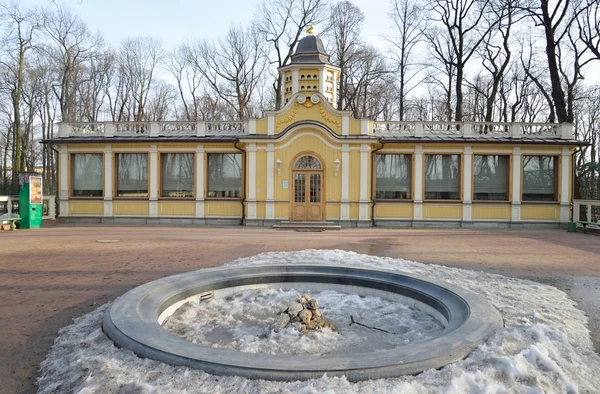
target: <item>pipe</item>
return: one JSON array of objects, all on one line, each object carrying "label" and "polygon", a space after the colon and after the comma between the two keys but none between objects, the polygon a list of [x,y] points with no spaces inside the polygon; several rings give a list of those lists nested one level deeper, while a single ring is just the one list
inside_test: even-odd
[{"label": "pipe", "polygon": [[243,174],[242,191],[242,198],[241,202],[242,206],[242,217],[240,223],[240,225],[244,225],[246,210],[245,212],[246,192],[246,176],[245,172],[246,164],[246,151],[236,145],[239,143],[239,138],[236,138],[233,144],[235,149],[239,150],[242,154],[242,161],[244,170]]},{"label": "pipe", "polygon": [[371,186],[371,203],[372,201],[371,210],[371,215],[372,227],[376,227],[375,216],[375,204],[376,206],[375,194],[376,194],[374,189],[376,170],[375,171],[376,165],[376,161],[374,160],[376,152],[377,152],[384,148],[385,144],[381,139],[378,139],[377,143],[381,143],[381,147],[375,149],[371,151],[372,172],[370,180]]}]

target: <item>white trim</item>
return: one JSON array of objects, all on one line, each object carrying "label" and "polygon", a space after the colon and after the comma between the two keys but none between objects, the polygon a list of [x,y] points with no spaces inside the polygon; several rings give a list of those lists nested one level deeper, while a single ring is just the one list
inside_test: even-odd
[{"label": "white trim", "polygon": [[348,115],[343,115],[342,118],[342,135],[344,136],[348,136],[350,133],[350,116]]},{"label": "white trim", "polygon": [[275,151],[274,144],[268,144],[267,147],[267,170],[266,168],[267,173],[266,175],[267,181],[266,200],[269,201],[274,199],[274,153]]},{"label": "white trim", "polygon": [[[104,149],[104,201],[111,201],[113,197],[113,158],[111,145],[106,145]],[[106,205],[105,203],[104,216],[112,216],[112,204],[109,204],[110,208],[107,213]]]},{"label": "white trim", "polygon": [[204,155],[205,151],[203,144],[198,144],[196,148],[196,153],[195,157],[196,161],[196,199],[197,203],[196,212],[196,217],[204,217],[204,206],[202,203],[201,209],[199,209],[198,202],[204,201],[205,189],[205,159]]},{"label": "white trim", "polygon": [[[59,156],[60,164],[59,162],[60,172],[60,201],[67,201],[70,193],[68,182],[69,167],[68,152],[67,147],[63,145],[59,149]],[[62,203],[61,206],[61,213],[68,213],[62,210]]]},{"label": "white trim", "polygon": [[[473,153],[470,146],[465,146],[464,150],[463,159],[463,172],[461,181],[463,186],[463,194],[462,198],[464,203],[471,203],[472,201],[473,174],[472,169],[473,157]],[[465,220],[464,217],[464,212],[463,215],[463,220]]]},{"label": "white trim", "polygon": [[561,178],[560,176],[561,183],[560,192],[561,194],[560,199],[560,203],[565,204],[569,204],[569,167],[571,156],[570,150],[567,148],[563,148],[561,155]]},{"label": "white trim", "polygon": [[325,95],[325,71],[323,67],[322,66],[319,70],[319,93],[322,93],[320,94]]},{"label": "white trim", "polygon": [[[292,95],[298,92],[299,72],[299,70],[297,69],[292,71]],[[285,82],[284,85],[285,87]]]},{"label": "white trim", "polygon": [[268,115],[267,120],[268,125],[267,130],[267,135],[274,135],[275,133],[275,116],[271,115]]},{"label": "white trim", "polygon": [[257,219],[256,213],[257,203],[255,202],[248,202],[247,205],[247,219]]},{"label": "white trim", "polygon": [[513,169],[512,174],[512,191],[511,202],[520,204],[521,200],[521,187],[522,165],[522,153],[519,147],[514,147],[513,152],[513,161],[512,165]]},{"label": "white trim", "polygon": [[[248,183],[248,201],[252,202],[256,201],[256,144],[252,143],[249,144],[247,149],[248,155],[248,167],[247,172],[249,176]],[[256,218],[256,205],[254,205],[254,215],[253,217],[249,214],[248,218]],[[248,208],[250,208],[250,204],[248,204]]]},{"label": "white trim", "polygon": [[348,144],[342,144],[341,174],[342,178],[341,187],[342,187],[341,194],[341,202],[349,202],[349,188],[350,176],[349,171],[350,157],[349,153],[350,149]]},{"label": "white trim", "polygon": [[[367,202],[368,194],[368,161],[370,149],[370,145],[366,144],[361,144],[360,157],[360,194],[359,201],[362,203]],[[363,219],[362,215],[359,219]]]},{"label": "white trim", "polygon": [[[417,145],[414,150],[414,160],[413,164],[414,168],[413,170],[414,178],[414,203],[422,203],[424,194],[423,193],[424,189],[423,188],[423,150],[421,145]],[[421,220],[422,215],[418,218],[415,210],[414,220]]]},{"label": "white trim", "polygon": [[[158,151],[156,145],[151,145],[148,154],[148,164],[150,168],[149,175],[148,185],[149,189],[149,201],[156,201],[158,198]],[[150,210],[150,216],[158,216],[156,208],[154,214],[156,215],[152,215],[152,210]]]}]

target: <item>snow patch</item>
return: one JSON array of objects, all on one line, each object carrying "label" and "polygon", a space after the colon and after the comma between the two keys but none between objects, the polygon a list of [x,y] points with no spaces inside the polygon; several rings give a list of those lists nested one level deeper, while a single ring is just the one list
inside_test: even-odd
[{"label": "snow patch", "polygon": [[61,329],[48,356],[41,365],[41,373],[38,381],[40,393],[68,392],[89,393],[230,393],[235,392],[264,393],[383,393],[596,393],[600,384],[600,357],[594,352],[587,327],[587,318],[563,292],[551,286],[479,272],[418,263],[397,259],[376,257],[336,250],[306,250],[297,252],[266,253],[251,257],[237,260],[227,265],[301,263],[342,265],[404,271],[460,286],[483,296],[500,311],[506,325],[462,360],[437,370],[428,370],[418,375],[353,383],[344,378],[323,377],[302,382],[277,382],[210,375],[201,371],[167,365],[156,361],[138,358],[131,351],[116,348],[100,329],[102,318],[108,304],[74,321],[73,325]]}]

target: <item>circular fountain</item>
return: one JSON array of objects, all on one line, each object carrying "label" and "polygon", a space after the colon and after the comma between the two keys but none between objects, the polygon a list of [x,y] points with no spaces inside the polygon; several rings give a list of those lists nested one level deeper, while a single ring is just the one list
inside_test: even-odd
[{"label": "circular fountain", "polygon": [[[323,376],[345,376],[351,381],[383,378],[418,373],[431,368],[438,368],[463,358],[503,325],[502,318],[496,309],[475,294],[452,285],[439,283],[416,276],[390,271],[334,266],[294,264],[208,269],[168,277],[137,287],[115,301],[104,316],[103,329],[117,346],[129,349],[140,356],[172,364],[201,369],[211,374],[240,376],[257,379],[278,380],[304,380]],[[261,289],[297,290],[316,293],[325,290],[354,295],[379,297],[384,300],[406,304],[427,314],[440,323],[440,330],[423,342],[385,348],[357,347],[348,351],[315,355],[305,355],[252,353],[191,342],[176,335],[163,327],[163,323],[183,305],[189,302],[202,305],[204,301],[223,299],[245,291]]]}]

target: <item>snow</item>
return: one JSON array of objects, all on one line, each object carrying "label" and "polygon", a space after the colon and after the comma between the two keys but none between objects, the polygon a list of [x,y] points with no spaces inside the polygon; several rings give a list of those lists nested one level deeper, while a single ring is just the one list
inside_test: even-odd
[{"label": "snow", "polygon": [[[163,327],[186,340],[212,347],[232,349],[250,353],[282,354],[329,355],[391,349],[411,343],[423,342],[435,337],[444,328],[442,324],[426,313],[412,306],[372,296],[361,297],[355,294],[347,294],[329,290],[314,293],[298,290],[262,289],[243,291],[230,298],[214,299],[200,304],[190,302],[183,305],[163,323]],[[310,331],[307,335],[303,335],[291,325],[277,334],[269,327],[287,307],[286,301],[295,300],[297,294],[306,293],[317,299],[325,318],[341,331],[341,336],[327,328],[320,332]],[[351,314],[356,321],[388,331],[388,333],[370,329],[351,323]]]},{"label": "snow", "polygon": [[479,272],[418,263],[397,259],[375,257],[337,250],[307,250],[296,252],[267,253],[234,261],[230,265],[297,263],[301,262],[331,264],[398,270],[457,285],[477,293],[484,297],[498,309],[504,318],[505,326],[464,359],[437,370],[428,370],[419,375],[352,383],[343,378],[324,377],[302,382],[276,382],[210,375],[201,371],[167,365],[156,361],[138,358],[130,351],[116,348],[100,329],[101,319],[108,304],[74,321],[73,325],[61,329],[53,347],[46,359],[41,365],[39,392],[115,393],[119,392],[152,393],[299,393],[306,394],[361,393],[596,393],[600,384],[600,357],[594,352],[587,327],[587,318],[564,293],[553,287],[532,282]]}]

